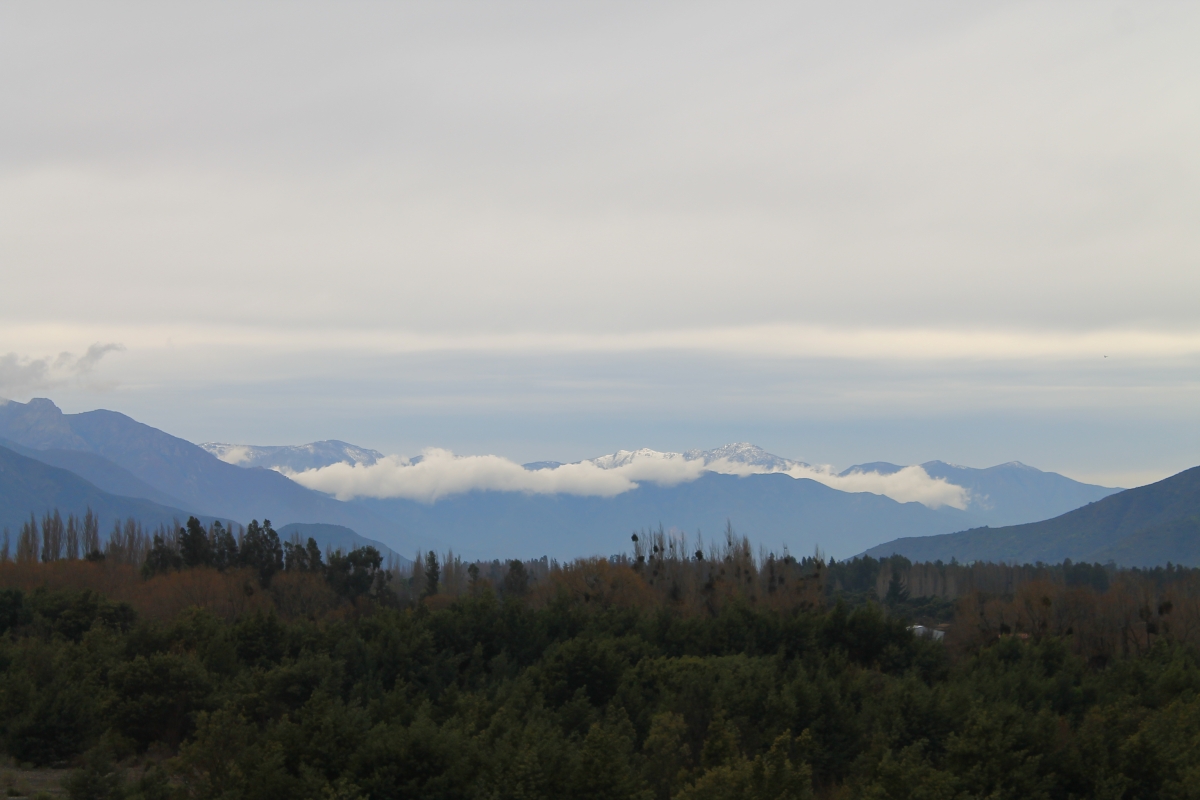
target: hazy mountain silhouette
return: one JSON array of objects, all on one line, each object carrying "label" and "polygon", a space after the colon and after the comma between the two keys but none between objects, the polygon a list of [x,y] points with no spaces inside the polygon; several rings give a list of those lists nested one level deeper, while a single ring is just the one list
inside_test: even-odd
[{"label": "hazy mountain silhouette", "polygon": [[[450,545],[471,557],[609,554],[626,550],[631,531],[659,525],[711,537],[724,528],[727,519],[756,541],[775,548],[785,544],[806,555],[816,544],[835,557],[847,557],[882,540],[959,531],[993,519],[1032,520],[1039,514],[1051,515],[1114,490],[1089,486],[1015,463],[978,471],[932,461],[924,467],[929,473],[971,489],[972,505],[965,511],[946,506],[936,509],[872,494],[843,492],[814,481],[777,473],[740,476],[706,473],[696,481],[665,487],[650,482],[611,498],[477,491],[443,498],[432,505],[404,499],[341,501],[297,484],[278,472],[258,467],[245,468],[224,462],[203,448],[110,410],[65,414],[47,399],[0,404],[0,436],[13,441],[36,459],[67,467],[98,484],[146,499],[176,498],[179,509],[241,522],[269,517],[277,528],[294,522],[340,525],[403,554]],[[259,448],[253,455],[264,464],[279,458],[375,458],[375,452],[337,441],[297,447]],[[741,442],[716,451],[690,452],[681,457],[718,457],[762,464],[797,464]],[[880,472],[900,466],[881,464],[869,466]]]},{"label": "hazy mountain silhouette", "polygon": [[71,513],[82,518],[89,507],[99,517],[101,535],[105,536],[115,520],[133,517],[151,528],[163,523],[169,526],[185,521],[190,513],[184,510],[161,505],[144,499],[118,496],[105,492],[73,472],[29,458],[5,447],[0,447],[0,527],[8,527],[12,541],[23,523],[34,513],[40,521],[42,515],[57,509],[64,519]]},{"label": "hazy mountain silhouette", "polygon": [[[964,527],[1018,524],[1053,517],[1119,491],[1115,489],[1081,483],[1055,473],[1042,471],[1016,461],[984,469],[969,468],[932,460],[919,465],[929,476],[966,489],[968,500]],[[243,466],[255,465],[295,472],[334,464],[369,465],[383,457],[376,451],[339,441],[325,441],[302,445],[266,447],[231,444],[206,444],[200,446],[225,460]],[[721,471],[740,465],[771,472],[791,471],[793,477],[807,477],[806,471],[817,469],[803,462],[774,455],[750,443],[740,442],[709,450],[691,450],[680,453],[666,453],[648,449],[624,450],[590,459],[585,462],[606,469],[621,467],[642,459],[654,461],[696,461]],[[840,473],[840,477],[861,473],[892,474],[906,468],[886,462],[874,462],[854,466]],[[556,461],[538,461],[522,465],[532,471],[558,468],[565,465]]]},{"label": "hazy mountain silhouette", "polygon": [[484,558],[549,556],[563,558],[588,554],[608,555],[628,550],[632,531],[660,525],[683,531],[693,538],[698,528],[710,540],[724,529],[727,520],[755,541],[777,550],[786,543],[796,555],[809,555],[817,544],[827,553],[844,558],[897,531],[925,532],[958,530],[969,517],[963,512],[949,507],[933,510],[918,503],[900,503],[878,494],[841,492],[816,482],[780,474],[737,476],[708,473],[694,481],[664,488],[650,482],[611,498],[479,491],[446,497],[431,505],[406,499],[361,499],[352,501],[417,533],[435,534],[466,552]]},{"label": "hazy mountain silhouette", "polygon": [[49,465],[65,469],[83,478],[107,493],[121,496],[147,499],[165,506],[183,508],[187,503],[158,490],[143,481],[124,468],[95,453],[84,451],[54,449],[50,450],[39,450],[23,446],[9,440],[0,438],[0,445],[20,454]]},{"label": "hazy mountain silhouette", "polygon": [[49,400],[39,398],[24,404],[10,401],[0,406],[0,436],[28,448],[76,450],[96,454],[119,466],[157,492],[178,498],[192,512],[245,523],[252,519],[270,519],[277,526],[293,522],[324,522],[349,527],[363,535],[389,542],[405,551],[429,546],[431,542],[422,537],[411,537],[395,524],[378,518],[368,510],[302,487],[279,473],[261,468],[244,469],[224,462],[196,445],[113,411],[101,410],[66,415]]},{"label": "hazy mountain silhouette", "polygon": [[897,553],[916,561],[949,560],[956,557],[959,561],[1059,562],[1065,559],[1104,563],[1110,560],[1125,566],[1148,566],[1170,562],[1200,566],[1200,466],[1152,484],[1126,490],[1049,520],[997,528],[980,528],[943,535],[898,539],[866,550],[867,555],[882,557]]},{"label": "hazy mountain silhouette", "polygon": [[[1051,518],[1122,490],[1083,483],[1056,473],[1043,471],[1016,461],[981,469],[960,466],[934,460],[919,465],[933,478],[940,478],[970,491],[970,502],[966,509],[974,526],[1006,526]],[[884,461],[851,466],[839,474],[848,475],[854,472],[876,472],[888,475],[904,468]]]},{"label": "hazy mountain silhouette", "polygon": [[370,546],[375,547],[385,558],[390,555],[404,564],[411,564],[411,557],[406,557],[396,552],[383,543],[360,535],[352,529],[342,526],[323,523],[291,523],[276,530],[282,541],[289,542],[296,536],[303,545],[310,537],[321,547],[322,551],[340,549],[345,552],[361,547]]}]

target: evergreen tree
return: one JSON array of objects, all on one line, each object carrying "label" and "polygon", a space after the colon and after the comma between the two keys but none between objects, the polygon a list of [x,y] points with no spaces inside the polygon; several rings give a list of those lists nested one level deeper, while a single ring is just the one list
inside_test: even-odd
[{"label": "evergreen tree", "polygon": [[884,601],[887,605],[892,607],[906,602],[909,598],[910,594],[901,577],[899,570],[894,567],[892,573],[888,588]]},{"label": "evergreen tree", "polygon": [[[345,554],[340,551],[332,552],[326,571],[327,580],[336,593],[350,600],[365,595],[377,596],[390,579],[391,575],[381,568],[383,558],[377,549],[370,546],[355,549]],[[315,546],[315,541],[309,541]]]},{"label": "evergreen tree", "polygon": [[203,566],[212,566],[213,560],[213,555],[207,531],[195,516],[190,516],[185,527],[179,530],[179,549],[184,567],[193,568]]},{"label": "evergreen tree", "polygon": [[322,556],[320,548],[312,537],[309,537],[305,545],[300,544],[297,536],[296,541],[284,543],[284,570],[291,572],[300,572],[319,573],[324,572],[325,566],[322,561]]},{"label": "evergreen tree", "polygon": [[528,591],[529,576],[524,563],[516,558],[508,562],[508,570],[503,581],[503,591],[506,596],[517,597],[523,597]]},{"label": "evergreen tree", "polygon": [[440,575],[440,569],[437,555],[435,551],[431,550],[426,554],[424,575],[425,579],[425,588],[423,596],[430,596],[438,594]]},{"label": "evergreen tree", "polygon": [[323,572],[325,568],[322,558],[322,553],[320,548],[313,537],[308,537],[305,548],[307,556],[307,561],[308,571],[316,573]]},{"label": "evergreen tree", "polygon": [[212,564],[221,571],[235,567],[240,563],[238,544],[231,530],[224,527],[220,521],[215,521],[209,532],[210,545],[212,553]]},{"label": "evergreen tree", "polygon": [[272,577],[283,569],[283,548],[277,533],[271,526],[270,520],[265,519],[260,527],[258,520],[253,520],[247,528],[239,552],[240,564],[257,572],[261,586],[268,586]]},{"label": "evergreen tree", "polygon": [[141,567],[142,574],[146,577],[178,570],[184,566],[184,561],[173,542],[167,539],[160,534],[154,534],[153,543]]}]

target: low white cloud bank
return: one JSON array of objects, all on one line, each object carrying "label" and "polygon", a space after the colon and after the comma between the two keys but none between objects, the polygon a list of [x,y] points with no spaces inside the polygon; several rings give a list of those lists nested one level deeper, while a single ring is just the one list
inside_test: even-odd
[{"label": "low white cloud bank", "polygon": [[942,478],[932,478],[921,466],[913,465],[889,474],[874,472],[853,472],[842,476],[828,472],[818,472],[816,468],[809,468],[814,474],[798,474],[798,470],[787,472],[796,478],[807,477],[839,490],[849,492],[866,492],[885,495],[900,502],[919,502],[931,508],[949,506],[965,510],[971,501],[971,493],[966,488],[953,484]]},{"label": "low white cloud bank", "polygon": [[477,490],[611,497],[637,488],[639,481],[651,481],[665,486],[697,479],[704,470],[703,463],[645,459],[614,469],[606,469],[589,461],[562,465],[552,469],[530,470],[498,455],[458,456],[447,450],[431,448],[423,451],[421,458],[412,460],[399,456],[388,456],[371,465],[341,463],[298,473],[284,473],[306,487],[331,494],[343,500],[359,497],[389,498],[400,497],[429,502],[451,495]]},{"label": "low white cloud bank", "polygon": [[390,455],[370,465],[341,463],[302,472],[280,471],[304,486],[347,500],[358,497],[411,499],[431,503],[448,496],[474,491],[496,491],[612,497],[637,488],[643,481],[668,486],[693,481],[706,472],[744,476],[779,473],[797,479],[808,478],[840,491],[882,494],[901,502],[919,502],[934,509],[945,505],[965,510],[970,501],[970,491],[941,479],[929,476],[921,466],[909,466],[888,474],[856,471],[841,476],[831,468],[778,459],[776,464],[755,464],[728,458],[707,459],[703,454],[660,453],[653,451],[623,451],[587,461],[533,470],[496,455],[458,456],[447,450],[431,448],[415,459]]}]

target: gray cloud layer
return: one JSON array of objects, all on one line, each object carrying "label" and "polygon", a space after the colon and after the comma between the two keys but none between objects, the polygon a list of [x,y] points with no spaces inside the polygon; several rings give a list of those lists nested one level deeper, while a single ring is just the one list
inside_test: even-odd
[{"label": "gray cloud layer", "polygon": [[1196,236],[1200,111],[1193,101],[1200,10],[1187,4],[764,4],[506,4],[212,5],[187,9],[150,3],[75,7],[69,16],[43,4],[7,5],[0,30],[8,124],[0,134],[0,208],[8,221],[0,245],[14,276],[1,304],[7,320],[71,319],[352,325],[423,331],[636,331],[768,323],[896,326],[1077,328],[1195,326],[1189,299],[1200,291]]},{"label": "gray cloud layer", "polygon": [[622,447],[686,448],[745,438],[824,461],[951,459],[980,465],[1013,459],[1085,473],[1118,470],[1162,471],[1195,463],[1200,277],[1200,107],[1195,103],[1200,7],[1193,4],[880,2],[358,4],[6,4],[0,7],[0,264],[0,391],[22,398],[51,388],[75,410],[118,404],[39,355],[121,340],[130,352],[103,366],[106,380],[121,383],[120,409],[197,440],[307,441],[335,437],[405,453],[432,445],[525,458],[571,458]]},{"label": "gray cloud layer", "polygon": [[30,393],[62,388],[71,385],[101,388],[108,382],[94,380],[93,372],[102,358],[108,353],[125,349],[123,345],[115,343],[101,344],[97,343],[90,346],[82,356],[76,356],[69,352],[61,352],[55,357],[31,358],[13,353],[0,355],[0,397],[24,396]]}]

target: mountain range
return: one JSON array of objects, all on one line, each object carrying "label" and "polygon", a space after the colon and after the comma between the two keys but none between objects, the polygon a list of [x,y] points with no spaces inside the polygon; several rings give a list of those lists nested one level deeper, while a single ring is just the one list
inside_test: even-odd
[{"label": "mountain range", "polygon": [[[727,521],[767,546],[789,545],[794,551],[820,546],[825,554],[841,559],[862,551],[869,544],[908,531],[914,536],[953,532],[974,526],[1045,518],[1099,499],[1120,490],[1086,485],[1015,462],[986,469],[974,469],[933,462],[921,466],[933,477],[940,477],[965,488],[969,501],[964,509],[944,505],[934,508],[866,492],[844,492],[813,479],[794,477],[787,471],[810,465],[774,456],[752,445],[738,444],[712,450],[676,454],[651,451],[624,451],[590,460],[606,468],[619,468],[642,458],[701,460],[707,464],[722,461],[775,469],[771,472],[741,475],[704,472],[699,479],[668,487],[644,481],[636,489],[609,498],[492,491],[476,491],[445,497],[432,504],[401,498],[359,498],[352,501],[412,531],[420,531],[452,541],[467,552],[495,558],[515,550],[564,556],[577,553],[582,542],[606,554],[626,549],[630,530],[661,525],[693,535],[698,531],[710,537],[724,528]],[[525,468],[546,469],[555,462],[534,462]],[[870,471],[866,466],[855,466],[838,475]],[[893,464],[870,465],[892,472],[903,469]]]},{"label": "mountain range", "polygon": [[352,501],[408,530],[432,533],[455,544],[457,550],[483,558],[547,555],[565,559],[585,553],[614,554],[629,550],[631,532],[660,526],[687,533],[693,540],[698,531],[710,541],[730,523],[740,532],[775,550],[785,545],[798,555],[808,555],[819,545],[824,553],[839,559],[860,551],[870,543],[902,530],[917,534],[962,529],[970,517],[953,507],[933,510],[918,503],[900,503],[878,494],[841,492],[808,479],[795,479],[783,474],[740,476],[705,473],[696,480],[668,487],[649,482],[614,497],[585,497],[563,494],[529,494],[517,492],[477,491],[449,496],[431,504],[401,498],[383,499],[362,498]]},{"label": "mountain range", "polygon": [[[983,525],[1023,523],[1054,516],[1119,491],[1081,483],[1014,462],[986,469],[972,469],[934,461],[915,468],[881,462],[857,465],[841,472],[782,458],[745,443],[681,453],[622,451],[588,460],[602,469],[620,469],[638,459],[698,461],[728,473],[701,471],[698,478],[667,486],[642,480],[632,490],[608,497],[478,490],[445,496],[432,503],[408,499],[359,497],[344,501],[300,485],[285,475],[342,463],[368,469],[384,458],[377,451],[334,440],[295,446],[260,446],[214,443],[199,446],[107,409],[67,415],[45,398],[24,403],[0,402],[0,434],[11,453],[69,473],[106,495],[151,502],[162,508],[238,521],[270,518],[277,527],[292,523],[336,525],[402,553],[451,546],[471,558],[551,555],[560,558],[624,551],[632,531],[657,526],[713,537],[731,521],[737,530],[767,545],[807,553],[817,545],[840,559],[895,538],[943,534]],[[873,479],[903,471],[962,490],[960,506],[905,502],[870,491],[840,491],[863,476]],[[42,513],[45,500],[23,500],[19,493],[5,495],[6,508]],[[526,470],[555,469],[557,461],[525,464]]]},{"label": "mountain range", "polygon": [[[976,525],[1004,525],[1046,518],[1097,500],[1121,490],[1082,483],[1051,472],[1045,472],[1016,461],[982,469],[966,467],[935,460],[916,465],[929,477],[963,489],[963,518],[947,510],[947,516]],[[874,462],[852,466],[839,472],[831,469],[777,456],[749,443],[734,443],[710,450],[692,450],[681,453],[664,453],[652,450],[622,451],[583,462],[611,469],[630,464],[639,458],[668,459],[678,458],[730,470],[734,474],[743,474],[735,468],[741,465],[756,470],[755,474],[787,474],[793,477],[813,476],[813,480],[839,488],[842,479],[866,475],[889,476],[911,468],[886,462]],[[538,462],[525,467],[544,469],[559,462]]]}]

